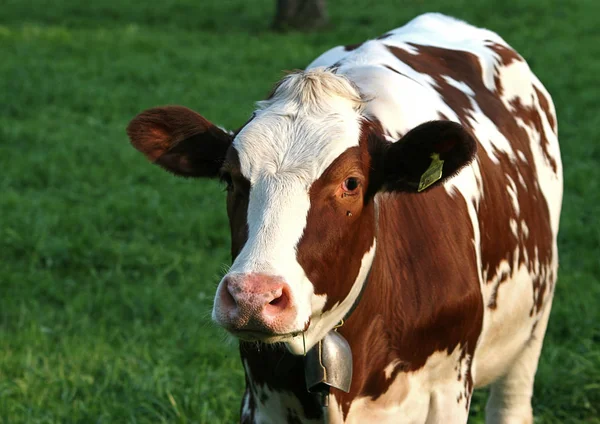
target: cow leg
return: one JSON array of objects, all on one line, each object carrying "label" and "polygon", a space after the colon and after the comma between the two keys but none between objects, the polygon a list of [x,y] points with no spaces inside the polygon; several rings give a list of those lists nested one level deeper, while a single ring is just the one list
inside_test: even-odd
[{"label": "cow leg", "polygon": [[551,299],[549,299],[544,311],[533,331],[531,337],[526,346],[516,359],[506,375],[492,384],[488,401],[486,407],[486,424],[530,424],[534,421],[531,404],[535,375],[551,308]]}]

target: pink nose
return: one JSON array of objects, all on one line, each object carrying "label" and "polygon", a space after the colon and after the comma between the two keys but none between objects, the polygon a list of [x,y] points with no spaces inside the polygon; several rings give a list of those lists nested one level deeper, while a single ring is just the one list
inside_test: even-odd
[{"label": "pink nose", "polygon": [[283,334],[290,331],[290,327],[295,319],[296,311],[292,301],[290,288],[281,278],[264,274],[252,273],[254,274],[234,274],[227,276],[220,286],[217,294],[216,311],[217,322],[229,330],[238,331],[250,331],[274,334]]}]

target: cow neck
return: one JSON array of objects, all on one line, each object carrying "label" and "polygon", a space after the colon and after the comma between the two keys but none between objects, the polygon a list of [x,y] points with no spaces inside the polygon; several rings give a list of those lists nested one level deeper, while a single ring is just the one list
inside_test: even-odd
[{"label": "cow neck", "polygon": [[352,348],[347,340],[337,331],[351,315],[359,304],[370,276],[370,268],[363,282],[359,293],[350,308],[339,323],[332,329],[307,352],[305,349],[303,363],[306,389],[320,406],[324,408],[328,406],[331,389],[337,389],[347,393],[352,385],[353,367],[353,357]]},{"label": "cow neck", "polygon": [[[365,291],[367,285],[371,274],[371,270],[372,264],[363,282],[361,289],[353,303],[342,319],[338,323],[338,324],[333,327],[329,332],[336,331],[344,325],[344,324],[349,318],[355,310],[359,304]],[[305,350],[305,357],[307,352]]]},{"label": "cow neck", "polygon": [[[351,384],[352,380],[353,358],[352,347],[345,337],[338,333],[338,328],[342,327],[359,305],[369,282],[374,261],[369,265],[369,269],[364,279],[360,290],[356,298],[349,309],[339,323],[330,330],[323,339],[313,346],[309,352],[304,351],[304,362],[305,382],[314,381],[314,371],[322,369],[324,372],[320,375],[324,384],[320,384],[321,390],[317,390],[311,394],[314,400],[323,407],[327,407],[329,403],[330,389],[340,389],[345,392]],[[337,375],[346,374],[343,370],[348,368],[348,363],[339,363],[340,361],[349,362],[349,373],[350,383],[345,389],[341,389],[345,384],[340,381],[327,381],[327,375]],[[338,344],[344,344],[348,347],[339,349],[337,353],[333,355],[334,361],[327,361],[320,354],[328,349],[321,345],[326,343],[333,343],[329,347],[335,350],[339,348]],[[375,206],[375,240],[377,237],[377,232],[378,208]],[[307,386],[307,392],[311,391],[311,387]],[[333,338],[332,332],[337,333]]]},{"label": "cow neck", "polygon": [[[337,330],[340,327],[346,322],[355,310],[359,304],[362,299],[364,293],[371,277],[371,273],[373,266],[375,262],[375,258],[373,258],[366,276],[362,284],[361,290],[353,303],[340,322],[331,331]],[[377,200],[373,197],[374,217],[374,224],[375,228],[374,235],[374,243],[378,239],[379,221],[379,205]]]},{"label": "cow neck", "polygon": [[[336,330],[344,324],[356,309],[362,299],[364,293],[371,277],[371,273],[373,266],[375,262],[375,258],[373,258],[366,276],[364,280],[360,291],[357,297],[350,308],[346,313],[340,322],[333,330]],[[374,224],[375,228],[374,235],[374,243],[378,239],[379,221],[379,205],[377,199],[373,197],[374,217]],[[376,256],[377,249],[375,253]]]}]

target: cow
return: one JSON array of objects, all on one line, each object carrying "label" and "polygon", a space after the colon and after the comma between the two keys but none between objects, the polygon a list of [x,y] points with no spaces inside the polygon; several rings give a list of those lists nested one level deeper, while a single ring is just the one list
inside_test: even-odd
[{"label": "cow", "polygon": [[[303,70],[286,74],[238,131],[227,132],[187,107],[171,106],[148,109],[132,119],[127,129],[131,143],[153,162],[178,176],[222,179],[227,188],[227,212],[230,224],[232,265],[219,284],[214,301],[213,320],[237,338],[246,381],[240,415],[242,423],[466,423],[474,388],[490,386],[485,418],[492,423],[531,423],[534,378],[550,311],[558,270],[557,236],[562,198],[562,173],[555,109],[550,95],[522,57],[497,34],[442,14],[423,14],[399,28],[364,43],[331,48]],[[348,389],[333,386],[324,398],[306,390],[306,356],[334,332],[351,350],[351,380]]]}]

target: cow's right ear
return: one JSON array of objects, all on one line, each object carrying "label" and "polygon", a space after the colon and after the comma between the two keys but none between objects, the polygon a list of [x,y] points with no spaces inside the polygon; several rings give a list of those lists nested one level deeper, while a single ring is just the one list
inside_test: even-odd
[{"label": "cow's right ear", "polygon": [[149,109],[136,116],[129,124],[127,128],[127,133],[133,146],[145,155],[148,159],[174,174],[189,177],[217,177],[225,157],[226,153],[232,142],[233,136],[208,121],[199,114],[187,108],[180,106],[168,106]]},{"label": "cow's right ear", "polygon": [[442,184],[472,162],[476,156],[477,146],[475,139],[467,129],[455,122],[441,120],[426,122],[412,129],[396,142],[392,143],[382,141],[381,136],[370,137],[370,146],[373,162],[375,186],[376,190],[410,192],[415,193],[424,191]]}]

